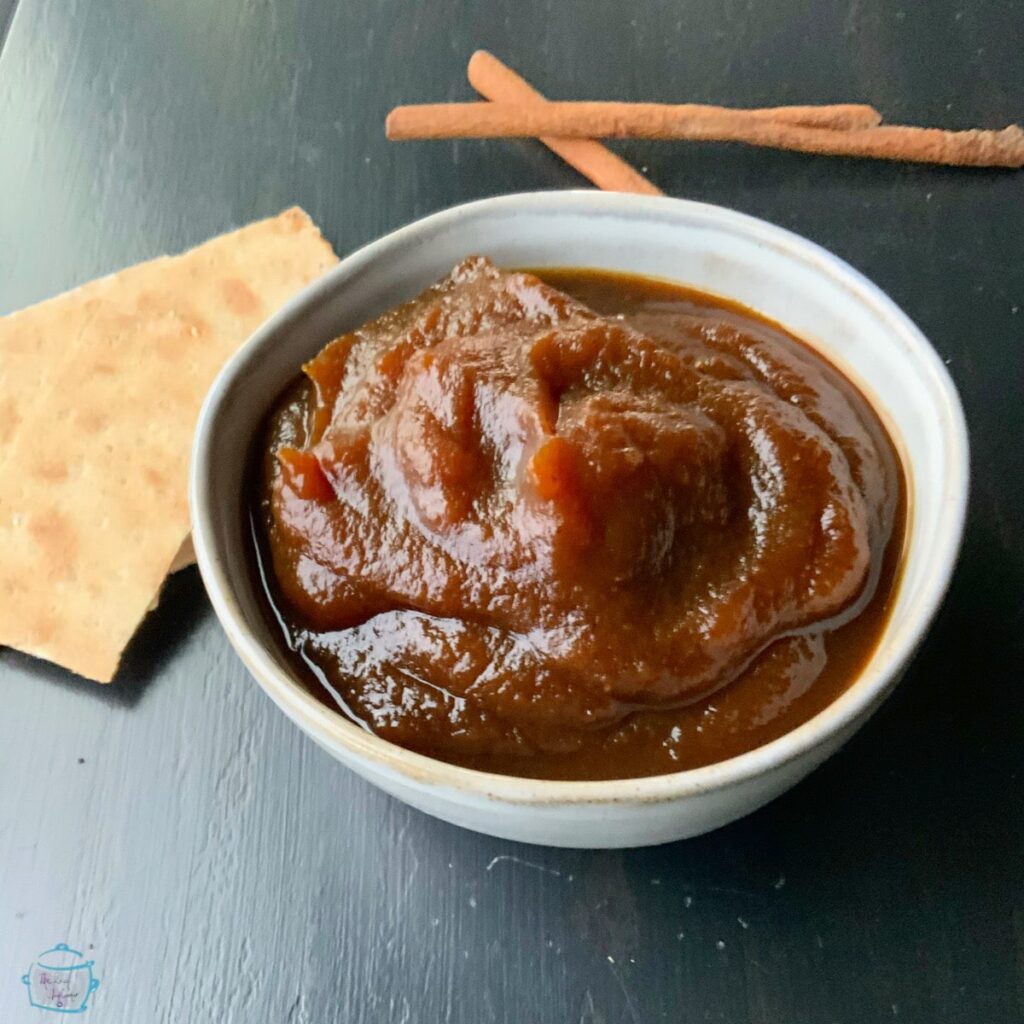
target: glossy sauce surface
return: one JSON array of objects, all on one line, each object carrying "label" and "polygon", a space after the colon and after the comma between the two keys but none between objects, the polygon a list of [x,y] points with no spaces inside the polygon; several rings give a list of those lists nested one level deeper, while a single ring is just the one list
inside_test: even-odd
[{"label": "glossy sauce surface", "polygon": [[870,405],[838,371],[784,331],[735,305],[661,282],[588,271],[509,273],[472,258],[419,298],[328,344],[274,408],[254,462],[253,523],[262,579],[298,672],[321,699],[390,741],[461,765],[524,776],[587,780],[658,774],[715,762],[765,743],[813,716],[846,689],[877,643],[891,602],[904,525],[903,481],[893,447]]}]

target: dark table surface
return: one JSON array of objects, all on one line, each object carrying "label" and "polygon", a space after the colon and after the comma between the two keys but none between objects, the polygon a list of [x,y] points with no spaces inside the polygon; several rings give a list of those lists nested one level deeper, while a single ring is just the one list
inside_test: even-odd
[{"label": "dark table surface", "polygon": [[[886,288],[933,340],[961,389],[971,429],[974,459],[971,516],[961,564],[940,621],[895,696],[841,754],[773,806],[710,836],[656,849],[582,853],[526,847],[463,832],[397,804],[339,767],[285,721],[247,676],[215,623],[194,569],[179,576],[131,648],[117,683],[103,689],[11,651],[0,652],[0,1020],[8,1024],[47,1017],[29,1006],[19,978],[40,951],[62,940],[88,953],[102,982],[87,1016],[106,1022],[577,1022],[1018,1022],[1024,1013],[1024,829],[1022,823],[1024,576],[1021,499],[1024,476],[1024,175],[833,160],[715,145],[636,143],[618,147],[670,194],[721,203],[778,222],[834,250]],[[870,100],[892,120],[995,128],[1024,117],[1024,6],[1017,0],[893,4],[890,0],[653,3],[520,1],[516,4],[369,0],[0,0],[0,27],[14,7],[0,61],[0,313],[95,276],[299,202],[342,254],[414,218],[459,201],[511,191],[579,186],[580,180],[536,144],[526,142],[386,143],[381,123],[397,102],[470,98],[463,67],[474,47],[489,47],[555,97],[714,101],[735,104]]]}]

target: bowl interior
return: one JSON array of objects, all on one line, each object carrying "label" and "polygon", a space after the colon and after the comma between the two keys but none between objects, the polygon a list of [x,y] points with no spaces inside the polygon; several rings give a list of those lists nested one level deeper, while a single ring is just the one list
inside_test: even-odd
[{"label": "bowl interior", "polygon": [[[249,543],[241,507],[246,456],[257,426],[284,385],[297,374],[299,366],[331,338],[416,294],[469,254],[483,254],[506,267],[593,267],[660,277],[736,300],[778,322],[825,354],[862,387],[886,421],[903,456],[908,480],[909,510],[906,552],[898,596],[882,640],[858,681],[831,707],[786,737],[732,761],[770,765],[773,747],[781,758],[846,724],[868,704],[878,701],[922,635],[943,594],[959,545],[967,490],[967,446],[960,402],[940,359],[913,324],[879,289],[830,253],[779,228],[722,208],[677,200],[581,192],[512,196],[470,204],[417,222],[353,254],[265,325],[226,367],[211,392],[199,423],[193,470],[193,524],[201,568],[217,609],[251,668],[254,658],[273,660],[278,675],[292,676],[271,643],[247,565]],[[366,751],[392,746],[360,732],[338,714],[336,726]],[[397,756],[437,764],[400,751]],[[587,783],[546,783],[565,788]],[[709,768],[679,774],[698,776]],[[297,700],[305,693],[293,682]]]}]

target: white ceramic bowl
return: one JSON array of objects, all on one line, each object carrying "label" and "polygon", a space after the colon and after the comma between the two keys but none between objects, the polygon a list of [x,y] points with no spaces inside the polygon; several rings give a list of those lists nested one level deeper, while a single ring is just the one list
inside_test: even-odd
[{"label": "white ceramic bowl", "polygon": [[[928,627],[947,587],[960,543],[968,488],[968,443],[960,401],[944,366],[920,331],[883,292],[834,255],[778,227],[726,209],[682,200],[583,191],[513,195],[471,203],[423,219],[353,253],[265,324],[223,369],[205,402],[195,440],[191,484],[193,535],[199,566],[215,610],[240,657],[271,698],[298,726],[338,760],[401,800],[455,824],[501,837],[568,847],[624,847],[659,843],[707,832],[756,809],[791,787],[842,745],[890,693]],[[248,545],[241,508],[246,454],[263,415],[299,366],[331,338],[416,294],[467,255],[478,252],[507,267],[579,266],[627,271],[669,279],[739,301],[788,327],[839,365],[873,397],[903,451],[911,489],[908,540],[898,597],[879,647],[857,681],[828,708],[790,733],[758,749],[712,766],[656,777],[605,782],[541,781],[476,772],[411,753],[361,729],[305,692],[275,651],[247,570]]]}]

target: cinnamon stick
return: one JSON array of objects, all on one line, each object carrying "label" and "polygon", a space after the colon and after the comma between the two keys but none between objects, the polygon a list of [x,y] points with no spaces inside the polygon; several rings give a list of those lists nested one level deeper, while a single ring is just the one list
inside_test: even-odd
[{"label": "cinnamon stick", "polygon": [[[541,136],[540,141],[594,184],[603,190],[656,195],[662,195],[661,190],[625,161],[599,142],[586,139],[568,139],[555,136]],[[547,102],[545,97],[514,71],[487,51],[479,50],[473,54],[468,64],[467,73],[471,85],[488,100],[510,104],[526,105]]]},{"label": "cinnamon stick", "polygon": [[[883,117],[873,106],[862,104],[798,105],[743,109],[701,104],[676,104],[610,102],[550,101],[527,85],[531,92],[530,100],[544,100],[546,117],[552,117],[550,107],[560,108],[554,119],[572,126],[568,137],[578,138],[619,136],[626,137],[671,138],[676,123],[701,118],[749,116],[760,121],[785,123],[810,127],[853,130],[874,127],[881,123]],[[521,95],[496,98],[494,104],[450,103],[399,106],[392,111],[387,120],[389,138],[399,138],[391,134],[393,122],[417,131],[415,138],[453,138],[448,125],[474,124],[477,111],[490,106],[511,107],[527,99]],[[487,79],[496,80],[506,72],[526,85],[522,79],[486,51],[477,51],[470,62],[471,83],[475,64],[477,78],[486,83]],[[611,129],[593,135],[580,127],[584,119]],[[507,131],[500,134],[534,136],[532,132]],[[630,130],[625,132],[618,129],[624,123]],[[420,134],[435,129],[439,134]],[[437,118],[436,128],[430,123]]]},{"label": "cinnamon stick", "polygon": [[473,137],[528,137],[551,136],[570,138],[629,137],[738,142],[756,146],[825,154],[953,165],[1024,167],[1024,131],[1016,124],[999,131],[982,130],[954,131],[906,126],[881,126],[853,129],[811,127],[786,119],[805,116],[809,108],[791,107],[750,110],[712,109],[693,104],[679,105],[551,101],[544,104],[472,103],[427,105],[395,108],[387,117],[386,130],[390,139]]}]

